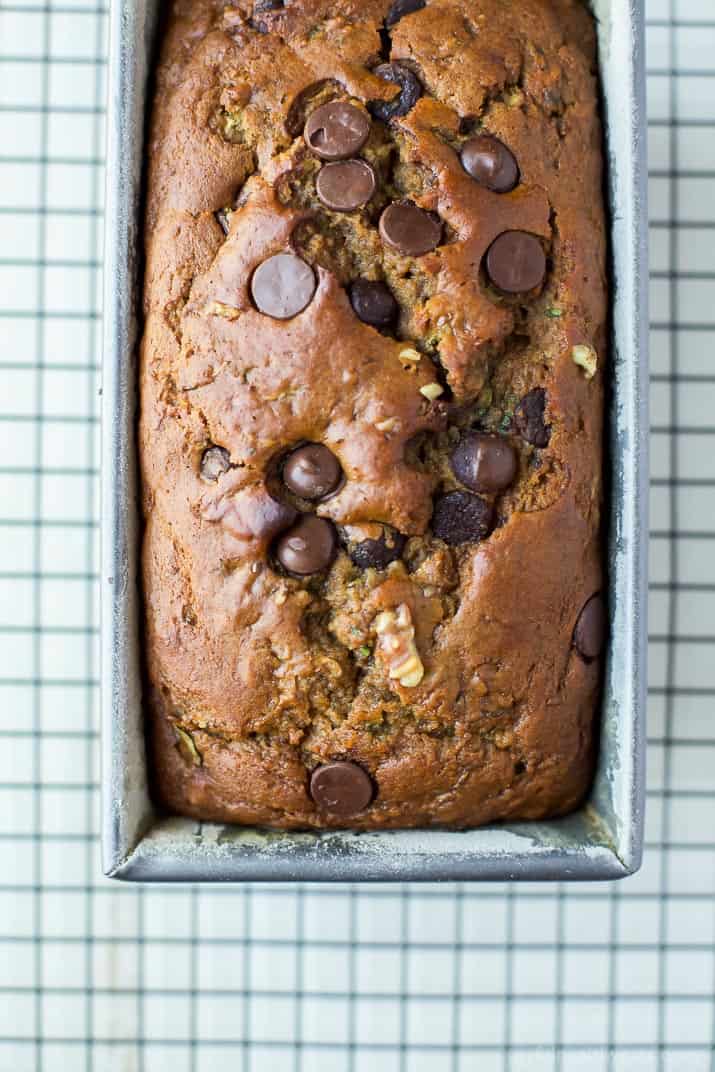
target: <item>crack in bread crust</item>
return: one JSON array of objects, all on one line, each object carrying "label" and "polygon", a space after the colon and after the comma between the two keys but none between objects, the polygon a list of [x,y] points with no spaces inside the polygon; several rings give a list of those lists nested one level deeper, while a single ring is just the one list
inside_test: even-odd
[{"label": "crack in bread crust", "polygon": [[[308,792],[308,773],[321,763],[349,759],[369,771],[377,790],[370,807],[346,824],[365,828],[439,824],[470,827],[499,818],[558,815],[575,806],[589,785],[600,663],[580,657],[571,640],[581,608],[603,584],[600,547],[603,374],[607,374],[605,246],[593,28],[581,0],[514,0],[507,20],[500,0],[435,0],[386,29],[389,0],[305,0],[257,9],[252,1],[177,0],[166,26],[149,142],[140,443],[146,526],[143,551],[149,703],[156,795],[172,810],[202,818],[294,828],[346,825],[344,820],[317,810]],[[326,208],[315,187],[321,163],[305,144],[303,126],[313,111],[331,101],[349,102],[364,112],[374,100],[394,101],[396,88],[373,73],[383,62],[400,63],[418,77],[424,92],[407,113],[384,123],[374,118],[360,156],[374,170],[377,191],[365,206],[349,213]],[[449,460],[458,442],[473,431],[507,440],[515,454],[515,476],[509,486],[486,494],[492,529],[484,539],[450,544],[432,529],[437,498],[465,492]],[[329,571],[300,579],[277,567],[273,549],[275,498],[330,521],[340,533],[403,534],[400,553],[377,569],[356,565],[343,542]],[[281,251],[296,253],[313,267],[317,289],[306,308],[286,321],[265,316],[255,307],[249,282],[259,264]],[[484,267],[488,248],[507,230],[537,236],[549,266],[542,287],[511,297],[496,288]],[[295,501],[280,488],[280,458],[300,443],[323,443],[339,462],[344,477],[334,494],[313,504]],[[377,225],[385,206],[406,200],[442,221],[441,243],[423,256],[400,254],[382,240]],[[459,160],[464,144],[482,133],[499,139],[517,158],[519,185],[501,195],[471,179]],[[386,673],[374,622],[405,606],[423,676],[407,687]],[[357,319],[348,292],[358,278],[387,285],[400,311],[391,326],[378,329]],[[545,441],[530,441],[522,402],[540,391]],[[210,481],[201,476],[202,456],[214,444],[227,451],[228,465]],[[571,355],[586,346],[598,357],[595,375],[587,377]]]}]

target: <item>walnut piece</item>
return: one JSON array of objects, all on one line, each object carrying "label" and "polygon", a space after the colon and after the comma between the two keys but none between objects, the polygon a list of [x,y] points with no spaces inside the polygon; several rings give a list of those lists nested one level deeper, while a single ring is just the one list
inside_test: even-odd
[{"label": "walnut piece", "polygon": [[211,316],[219,316],[231,320],[235,320],[241,315],[241,311],[237,308],[218,301],[209,301],[204,309],[205,314]]},{"label": "walnut piece", "polygon": [[395,611],[383,611],[375,618],[374,627],[378,637],[378,649],[387,668],[389,678],[397,681],[404,687],[416,687],[424,677],[424,667],[414,640],[414,629],[409,609],[406,604],[400,604]]},{"label": "walnut piece", "polygon": [[598,361],[596,352],[590,345],[576,345],[572,347],[572,358],[575,364],[579,365],[584,370],[585,378],[589,380],[593,378],[598,366]]},{"label": "walnut piece", "polygon": [[415,348],[405,348],[399,352],[399,359],[402,366],[406,371],[415,372],[418,364],[421,360],[421,354]]},{"label": "walnut piece", "polygon": [[440,397],[443,393],[443,389],[441,385],[436,382],[432,382],[420,387],[420,393],[426,398],[431,401],[433,401]]},{"label": "walnut piece", "polygon": [[510,748],[512,746],[514,738],[513,731],[510,729],[499,729],[494,732],[493,737],[494,744],[498,749],[503,750]]},{"label": "walnut piece", "polygon": [[177,746],[180,753],[185,761],[195,766],[202,766],[202,757],[195,744],[192,735],[177,725],[174,725],[174,729],[177,736]]},{"label": "walnut piece", "polygon": [[378,431],[386,433],[399,429],[400,423],[396,417],[392,416],[377,423],[375,427]]}]

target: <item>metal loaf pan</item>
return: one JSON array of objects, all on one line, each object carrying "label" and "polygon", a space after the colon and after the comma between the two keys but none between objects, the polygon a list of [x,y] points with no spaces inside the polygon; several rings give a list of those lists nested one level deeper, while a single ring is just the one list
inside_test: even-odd
[{"label": "metal loaf pan", "polygon": [[591,0],[598,25],[608,174],[607,191],[610,212],[613,314],[609,398],[610,499],[608,544],[610,644],[606,659],[598,767],[590,799],[579,812],[558,821],[501,825],[461,833],[429,830],[364,833],[278,833],[156,816],[148,794],[143,723],[140,649],[142,631],[138,582],[140,530],[135,431],[141,249],[140,220],[147,84],[160,0],[112,0],[109,84],[104,373],[103,377],[102,608],[103,839],[105,873],[129,881],[589,880],[619,878],[639,868],[642,848],[644,789],[644,700],[646,676],[647,397],[646,128],[644,97],[644,0]]}]

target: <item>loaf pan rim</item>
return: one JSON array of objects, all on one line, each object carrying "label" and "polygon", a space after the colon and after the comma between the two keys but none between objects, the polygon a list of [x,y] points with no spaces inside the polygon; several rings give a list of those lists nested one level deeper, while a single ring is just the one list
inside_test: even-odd
[{"label": "loaf pan rim", "polygon": [[[643,0],[592,0],[598,22],[607,138],[612,257],[615,270],[613,368],[615,384],[609,431],[612,463],[609,548],[611,629],[596,780],[588,808],[555,822],[478,828],[458,835],[438,830],[293,834],[244,831],[246,837],[226,838],[216,852],[217,828],[182,819],[176,837],[164,837],[166,821],[156,821],[148,794],[142,722],[138,578],[140,524],[135,449],[141,171],[146,81],[158,0],[112,0],[108,94],[102,448],[101,595],[102,842],[104,874],[123,881],[409,881],[600,880],[626,877],[640,867],[643,841],[647,597],[648,445],[646,133]],[[600,840],[573,836],[592,827],[593,817],[604,833]]]}]

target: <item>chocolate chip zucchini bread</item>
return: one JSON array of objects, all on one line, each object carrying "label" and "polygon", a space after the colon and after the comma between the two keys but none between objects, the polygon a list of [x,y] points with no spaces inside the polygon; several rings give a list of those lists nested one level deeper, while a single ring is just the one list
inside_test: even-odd
[{"label": "chocolate chip zucchini bread", "polygon": [[140,440],[145,528],[143,558],[151,759],[156,797],[169,811],[203,819],[288,828],[470,826],[507,818],[540,818],[572,810],[590,785],[605,617],[600,542],[603,383],[606,335],[605,241],[593,26],[582,0],[232,0],[174,0],[165,23],[150,136]]}]

